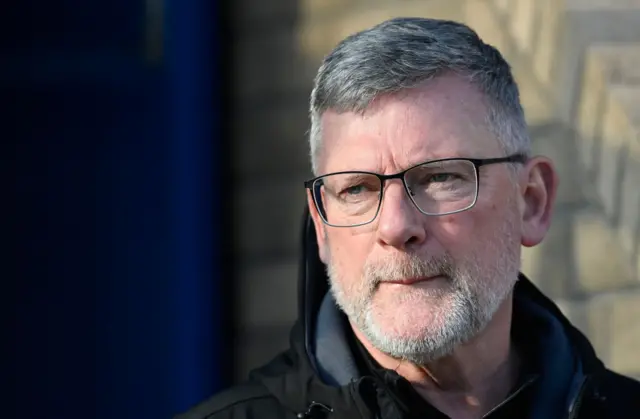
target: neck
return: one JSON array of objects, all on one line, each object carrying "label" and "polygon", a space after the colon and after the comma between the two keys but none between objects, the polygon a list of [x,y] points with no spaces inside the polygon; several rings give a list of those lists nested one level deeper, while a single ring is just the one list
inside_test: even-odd
[{"label": "neck", "polygon": [[394,370],[410,382],[419,394],[435,407],[453,418],[479,418],[505,399],[515,384],[520,367],[520,361],[511,341],[510,337],[512,306],[512,296],[508,296],[485,329],[471,341],[458,347],[452,354],[425,365],[418,365],[392,358],[373,347],[355,327],[354,332],[372,356],[382,367]]}]

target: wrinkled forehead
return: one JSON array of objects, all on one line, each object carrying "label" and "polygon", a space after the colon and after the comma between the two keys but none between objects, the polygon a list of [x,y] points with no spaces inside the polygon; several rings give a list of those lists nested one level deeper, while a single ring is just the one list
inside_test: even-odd
[{"label": "wrinkled forehead", "polygon": [[471,84],[458,77],[440,77],[423,86],[396,94],[379,97],[365,113],[327,111],[321,116],[322,149],[318,159],[321,174],[349,170],[360,170],[387,173],[397,171],[431,159],[455,157],[496,157],[500,151],[499,144],[488,124],[488,109],[483,94]]}]

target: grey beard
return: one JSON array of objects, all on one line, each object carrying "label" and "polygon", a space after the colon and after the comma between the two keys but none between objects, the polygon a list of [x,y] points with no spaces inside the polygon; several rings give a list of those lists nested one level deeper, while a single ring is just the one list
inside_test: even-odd
[{"label": "grey beard", "polygon": [[[484,329],[509,293],[517,276],[516,272],[513,283],[509,284],[503,279],[493,282],[493,290],[490,284],[483,283],[482,278],[473,271],[458,269],[449,255],[439,258],[425,260],[413,255],[407,255],[402,261],[392,260],[386,263],[366,264],[361,281],[353,291],[348,293],[342,286],[336,267],[331,262],[327,269],[330,280],[332,294],[338,305],[375,348],[392,357],[422,365],[451,354],[457,346],[469,341]],[[433,309],[439,311],[439,327],[425,327],[419,338],[404,338],[387,335],[378,327],[372,303],[373,298],[380,283],[404,278],[441,276],[447,279],[447,285],[441,288],[421,291],[415,295],[410,295],[406,298],[421,298],[427,304],[438,304]]]}]

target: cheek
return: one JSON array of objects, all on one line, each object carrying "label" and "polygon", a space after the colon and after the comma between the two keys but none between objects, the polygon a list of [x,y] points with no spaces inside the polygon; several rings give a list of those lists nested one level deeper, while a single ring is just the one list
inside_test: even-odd
[{"label": "cheek", "polygon": [[460,213],[439,217],[431,230],[434,237],[446,250],[452,254],[457,254],[464,253],[468,250],[475,249],[483,244],[486,240],[493,236],[498,226],[496,224],[496,215],[497,211],[492,205],[489,211],[485,210],[481,211],[473,209]]},{"label": "cheek", "polygon": [[362,272],[363,267],[369,255],[370,246],[367,237],[353,236],[350,231],[344,230],[332,232],[327,237],[327,244],[331,263],[341,276],[342,281],[353,281],[353,278],[359,278]]},{"label": "cheek", "polygon": [[468,211],[462,213],[443,216],[434,219],[434,223],[429,229],[434,238],[448,249],[452,246],[459,246],[473,236],[474,227],[476,223],[476,218]]}]

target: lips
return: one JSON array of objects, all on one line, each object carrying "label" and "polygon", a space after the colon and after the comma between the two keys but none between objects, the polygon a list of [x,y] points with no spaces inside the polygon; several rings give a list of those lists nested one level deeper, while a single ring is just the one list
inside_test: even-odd
[{"label": "lips", "polygon": [[392,284],[407,285],[411,285],[423,282],[435,280],[436,279],[441,277],[439,276],[432,276],[430,277],[425,277],[407,278],[399,280],[387,281],[384,282],[387,283]]}]

